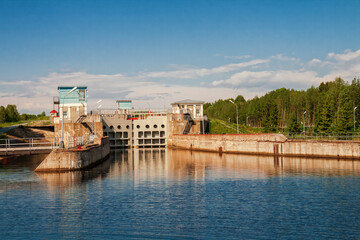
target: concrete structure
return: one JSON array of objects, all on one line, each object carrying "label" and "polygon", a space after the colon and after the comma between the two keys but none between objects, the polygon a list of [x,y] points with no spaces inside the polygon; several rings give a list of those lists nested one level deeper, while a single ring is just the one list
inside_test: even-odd
[{"label": "concrete structure", "polygon": [[120,114],[116,111],[111,114],[102,115],[103,127],[103,135],[109,137],[110,141],[110,146],[116,148],[122,148],[133,147],[137,148],[160,147],[165,147],[168,134],[167,112],[132,110],[129,114]]},{"label": "concrete structure", "polygon": [[57,172],[66,171],[81,170],[93,167],[108,158],[110,151],[109,141],[107,137],[99,138],[95,139],[95,144],[86,146],[84,146],[80,149],[75,148],[71,149],[57,149],[52,151],[42,162],[34,171]]},{"label": "concrete structure", "polygon": [[[88,115],[81,118],[81,121],[75,122],[67,122],[63,124],[64,130],[64,148],[73,147],[77,141],[81,141],[83,143],[90,142],[95,138],[103,136],[103,125],[102,121],[101,116],[97,115]],[[55,123],[54,127],[55,138],[61,138],[62,123]]]},{"label": "concrete structure", "polygon": [[299,157],[322,158],[360,159],[360,142],[356,141],[333,141],[314,140],[310,141],[294,140],[288,140],[283,134],[251,134],[217,135],[171,135],[168,140],[168,145],[169,147],[193,150],[207,151],[225,153],[234,153],[260,155]]},{"label": "concrete structure", "polygon": [[204,102],[202,101],[186,99],[186,100],[179,101],[177,102],[171,103],[172,109],[172,113],[175,114],[180,114],[189,113],[193,119],[202,119],[203,117],[203,106]]},{"label": "concrete structure", "polygon": [[74,122],[82,115],[87,115],[87,86],[78,86],[76,90],[70,93],[70,91],[75,87],[71,86],[58,86],[59,95],[58,100],[60,109],[59,114],[59,118],[54,119],[55,123],[60,122],[64,114],[64,122]]},{"label": "concrete structure", "polygon": [[128,116],[124,114],[109,114],[105,115],[102,115],[102,120],[103,136],[108,136],[109,138],[110,143],[110,147],[115,148],[126,148],[132,144],[132,122],[131,118],[128,118]]}]

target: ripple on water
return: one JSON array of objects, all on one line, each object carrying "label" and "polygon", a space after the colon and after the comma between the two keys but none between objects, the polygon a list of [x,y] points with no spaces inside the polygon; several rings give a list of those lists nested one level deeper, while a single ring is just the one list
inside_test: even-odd
[{"label": "ripple on water", "polygon": [[15,160],[0,167],[0,239],[27,238],[109,239],[132,238],[176,239],[219,239],[299,239],[358,238],[360,234],[360,162],[287,158],[277,161],[267,157],[232,155],[155,149],[155,150],[114,151],[111,158],[91,171],[47,174],[43,173],[36,174],[32,171],[39,159]]}]

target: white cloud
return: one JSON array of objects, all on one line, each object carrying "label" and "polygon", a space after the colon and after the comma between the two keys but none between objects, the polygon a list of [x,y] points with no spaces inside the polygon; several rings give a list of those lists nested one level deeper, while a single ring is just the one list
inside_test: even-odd
[{"label": "white cloud", "polygon": [[0,81],[0,85],[5,85],[16,86],[30,84],[34,83],[31,81],[25,81],[21,80],[21,81],[12,82],[8,81]]},{"label": "white cloud", "polygon": [[250,55],[243,55],[241,56],[224,56],[225,59],[245,59],[253,57]]},{"label": "white cloud", "polygon": [[269,62],[269,60],[267,59],[257,59],[246,62],[229,64],[213,68],[194,68],[178,70],[174,71],[154,72],[146,73],[141,76],[144,78],[166,78],[185,79],[189,79],[202,77],[212,75],[214,74],[225,73],[231,72],[239,69],[257,65],[262,64]]},{"label": "white cloud", "polygon": [[277,55],[271,57],[271,59],[275,59],[283,61],[298,61],[301,59],[290,57],[288,57],[281,54],[277,54]]},{"label": "white cloud", "polygon": [[350,51],[352,50],[346,49],[343,54],[341,54],[329,53],[327,57],[329,59],[333,59],[339,61],[345,61],[343,62],[351,61],[357,59],[357,61],[360,57],[360,49],[354,52]]},{"label": "white cloud", "polygon": [[307,71],[298,71],[281,70],[277,71],[260,71],[256,72],[252,71],[245,71],[234,74],[229,79],[217,81],[212,82],[213,86],[230,86],[235,87],[256,88],[261,87],[267,89],[271,89],[280,87],[295,88],[300,88],[309,86],[309,83],[313,82],[316,76],[317,72]]},{"label": "white cloud", "polygon": [[[140,72],[130,75],[120,73],[116,74],[92,74],[84,72],[78,72],[62,73],[54,72],[31,81],[27,80],[15,81],[0,81],[0,105],[15,104],[24,112],[40,112],[44,110],[48,111],[52,110],[52,97],[58,95],[57,87],[63,85],[76,86],[87,85],[89,92],[89,108],[95,107],[96,100],[103,99],[103,108],[114,108],[116,99],[132,99],[135,106],[144,108],[153,107],[163,107],[165,102],[168,107],[170,102],[188,98],[197,99],[205,101],[214,101],[220,98],[235,97],[238,93],[249,99],[257,95],[261,95],[271,90],[282,87],[301,89],[305,89],[313,85],[317,86],[320,82],[333,80],[339,76],[349,81],[360,74],[360,50],[354,52],[347,50],[342,53],[330,53],[323,59],[315,58],[303,65],[299,59],[287,57],[280,54],[264,59],[256,59],[243,62],[222,65],[211,68],[198,68],[185,66],[172,65],[176,70],[152,72]],[[187,84],[183,81],[168,81],[164,83],[164,79],[169,80],[190,79]],[[274,61],[284,61],[280,65]],[[276,64],[276,69],[272,67]]]}]

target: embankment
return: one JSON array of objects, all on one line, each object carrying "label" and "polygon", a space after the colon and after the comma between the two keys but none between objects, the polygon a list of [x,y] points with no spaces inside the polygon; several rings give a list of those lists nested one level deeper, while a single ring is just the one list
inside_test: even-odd
[{"label": "embankment", "polygon": [[67,171],[82,170],[87,169],[93,167],[103,161],[107,159],[110,153],[110,146],[108,137],[104,137],[97,139],[96,144],[89,146],[85,146],[80,149],[54,149],[34,171],[41,172],[62,172]]},{"label": "embankment", "polygon": [[283,134],[226,134],[222,135],[212,134],[207,135],[173,135],[168,138],[168,147],[175,148],[194,150],[228,153],[251,154],[258,155],[300,157],[323,158],[360,159],[360,141],[316,140],[288,140]]}]

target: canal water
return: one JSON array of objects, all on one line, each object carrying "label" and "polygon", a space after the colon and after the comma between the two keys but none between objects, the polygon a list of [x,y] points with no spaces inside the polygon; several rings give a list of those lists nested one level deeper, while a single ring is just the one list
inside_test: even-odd
[{"label": "canal water", "polygon": [[108,160],[91,171],[63,173],[38,173],[32,172],[45,156],[41,155],[0,161],[0,239],[142,239],[146,238],[161,239],[360,239],[360,162],[322,159],[280,158],[209,153],[159,149],[153,150],[114,151]]}]

